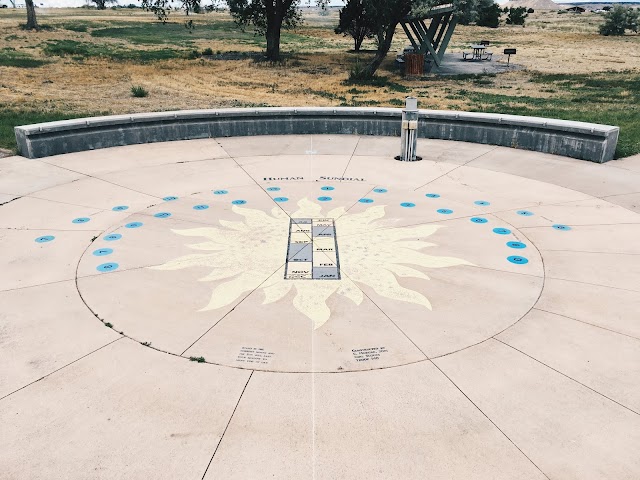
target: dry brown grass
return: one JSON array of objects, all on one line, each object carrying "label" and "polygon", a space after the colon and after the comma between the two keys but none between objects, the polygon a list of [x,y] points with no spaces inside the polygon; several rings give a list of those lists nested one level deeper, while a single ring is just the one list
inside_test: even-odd
[{"label": "dry brown grass", "polygon": [[[79,61],[66,57],[52,57],[49,65],[33,69],[0,67],[0,103],[9,106],[33,107],[75,111],[125,113],[145,111],[252,105],[315,105],[324,106],[365,102],[382,105],[394,105],[408,93],[382,87],[351,87],[343,84],[357,56],[346,51],[351,47],[350,39],[333,34],[332,28],[336,21],[335,11],[330,17],[313,17],[298,31],[303,37],[322,40],[322,47],[310,51],[302,43],[282,65],[259,64],[251,60],[176,60],[139,64],[94,58]],[[485,92],[526,91],[529,96],[547,97],[549,93],[530,84],[530,72],[589,74],[609,70],[640,70],[640,36],[602,37],[596,33],[601,17],[594,14],[560,15],[554,12],[538,12],[529,16],[526,28],[506,26],[496,29],[459,26],[449,49],[454,52],[481,38],[489,38],[498,50],[507,46],[519,49],[515,61],[526,69],[500,75],[486,85],[474,86]],[[54,31],[26,32],[18,28],[18,23],[25,20],[10,10],[0,13],[0,48],[12,47],[42,59],[44,55],[41,48],[44,41],[65,39],[145,49],[158,46],[132,45],[121,39],[95,38],[88,33],[68,31],[58,27]],[[428,108],[464,108],[464,101],[451,95],[452,80],[409,81],[389,71],[394,56],[390,54],[381,72],[421,97],[421,106]],[[98,11],[75,9],[64,10],[40,9],[40,22],[54,26],[66,21],[98,22],[106,26],[113,22],[152,22],[155,18],[138,10]],[[197,49],[209,47],[216,51],[260,51],[255,45],[218,40],[194,40]],[[131,85],[143,85],[151,94],[145,98],[131,98]],[[393,47],[400,50],[407,40],[399,31]],[[220,21],[230,21],[225,13],[206,15]]]}]

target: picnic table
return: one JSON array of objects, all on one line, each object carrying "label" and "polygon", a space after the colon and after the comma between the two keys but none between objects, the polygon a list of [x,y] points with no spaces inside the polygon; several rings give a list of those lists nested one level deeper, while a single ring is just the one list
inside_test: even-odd
[{"label": "picnic table", "polygon": [[474,44],[469,46],[473,52],[468,52],[463,51],[463,60],[475,60],[473,61],[491,60],[492,52],[486,52],[487,45],[483,44]]}]

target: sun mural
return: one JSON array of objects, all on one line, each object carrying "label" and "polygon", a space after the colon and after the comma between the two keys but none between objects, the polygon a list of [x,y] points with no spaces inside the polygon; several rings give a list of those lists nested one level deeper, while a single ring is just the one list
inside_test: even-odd
[{"label": "sun mural", "polygon": [[[203,238],[203,242],[187,245],[191,249],[201,252],[180,257],[150,269],[168,271],[196,267],[210,267],[212,272],[199,280],[205,282],[219,282],[212,292],[210,301],[201,311],[215,310],[232,304],[244,294],[259,289],[264,293],[264,304],[274,303],[282,299],[294,289],[293,306],[312,321],[315,329],[322,327],[332,316],[326,301],[334,294],[341,295],[360,305],[364,299],[364,294],[357,284],[367,285],[379,295],[390,299],[417,304],[431,310],[431,302],[421,293],[401,286],[396,277],[429,278],[424,272],[413,267],[439,268],[471,264],[459,258],[426,255],[421,250],[438,245],[424,240],[442,227],[433,224],[401,227],[394,226],[384,219],[386,206],[373,206],[357,213],[350,213],[342,206],[323,214],[321,205],[304,198],[297,205],[299,209],[290,216],[277,206],[269,214],[253,208],[233,206],[233,212],[244,218],[237,221],[219,220],[220,226],[173,230],[178,235]],[[335,219],[341,276],[339,280],[305,280],[285,279],[284,274],[290,218],[313,218],[323,217]]]}]

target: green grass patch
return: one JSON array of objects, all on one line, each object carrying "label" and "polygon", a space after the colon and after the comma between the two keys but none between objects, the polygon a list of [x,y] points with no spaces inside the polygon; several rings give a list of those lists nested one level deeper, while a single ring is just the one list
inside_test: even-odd
[{"label": "green grass patch", "polygon": [[87,42],[82,42],[71,40],[52,40],[43,45],[43,52],[48,55],[64,57],[68,56],[74,59],[83,58],[99,57],[119,61],[129,61],[137,63],[143,63],[180,58],[184,58],[186,52],[179,50],[165,48],[157,50],[142,50],[110,45],[100,45]]},{"label": "green grass patch", "polygon": [[[264,36],[255,34],[252,28],[248,28],[244,31],[231,21],[224,21],[209,18],[206,22],[195,22],[193,28],[188,28],[184,22],[168,22],[164,24],[160,22],[140,23],[127,23],[123,22],[111,27],[92,29],[91,36],[98,38],[110,38],[123,40],[134,44],[151,45],[169,44],[186,47],[192,47],[195,40],[208,40],[227,41],[236,45],[251,45],[262,48],[266,48],[266,42]],[[342,46],[314,37],[302,35],[295,32],[283,30],[281,34],[281,49],[312,51],[325,48],[343,48]]]},{"label": "green grass patch", "polygon": [[[382,87],[386,87],[387,92],[395,92],[406,93],[411,92],[412,89],[401,84],[394,82],[387,77],[377,75],[367,78],[362,78],[359,73],[361,68],[358,64],[350,71],[350,77],[342,83],[347,86],[356,86],[358,85],[363,86]],[[355,87],[347,92],[356,91],[360,91]]]},{"label": "green grass patch", "polygon": [[125,40],[131,43],[148,45],[175,44],[186,46],[195,40],[215,40],[234,39],[251,40],[255,37],[251,31],[243,32],[237,28],[233,22],[217,21],[212,21],[206,24],[196,23],[194,28],[187,28],[184,22],[168,23],[155,22],[151,23],[123,23],[119,26],[96,29],[91,32],[92,36],[99,38],[112,38]]},{"label": "green grass patch", "polygon": [[[581,79],[583,83],[580,88],[574,88],[564,83],[566,75],[558,75],[556,85],[564,85],[565,92],[560,92],[551,99],[526,96],[493,94],[465,90],[464,95],[472,111],[489,112],[497,112],[505,114],[524,115],[620,126],[620,134],[615,157],[620,158],[640,153],[640,89],[634,87],[640,78],[605,78]],[[538,81],[540,77],[534,77],[534,81]]]},{"label": "green grass patch", "polygon": [[101,115],[100,113],[88,114],[64,112],[60,111],[44,111],[33,108],[17,108],[6,105],[0,104],[0,148],[16,151],[17,147],[13,127],[24,125],[77,118],[90,116]]},{"label": "green grass patch", "polygon": [[47,61],[34,58],[30,55],[8,47],[9,48],[0,49],[0,66],[24,68],[35,68],[40,67],[49,63]]},{"label": "green grass patch", "polygon": [[69,22],[71,23],[66,23],[59,25],[66,30],[76,32],[82,33],[87,32],[89,27],[93,25],[92,24],[87,22]]}]

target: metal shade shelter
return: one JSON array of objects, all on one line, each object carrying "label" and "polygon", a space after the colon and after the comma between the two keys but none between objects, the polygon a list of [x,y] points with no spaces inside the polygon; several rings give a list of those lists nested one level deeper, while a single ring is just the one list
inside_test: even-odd
[{"label": "metal shade shelter", "polygon": [[[447,47],[453,34],[457,21],[452,4],[438,5],[421,15],[413,17],[408,17],[400,23],[405,33],[409,39],[416,53],[420,53],[425,55],[425,60],[430,60],[438,67],[440,66],[444,56]],[[430,21],[429,25],[425,24],[428,19]]]}]

